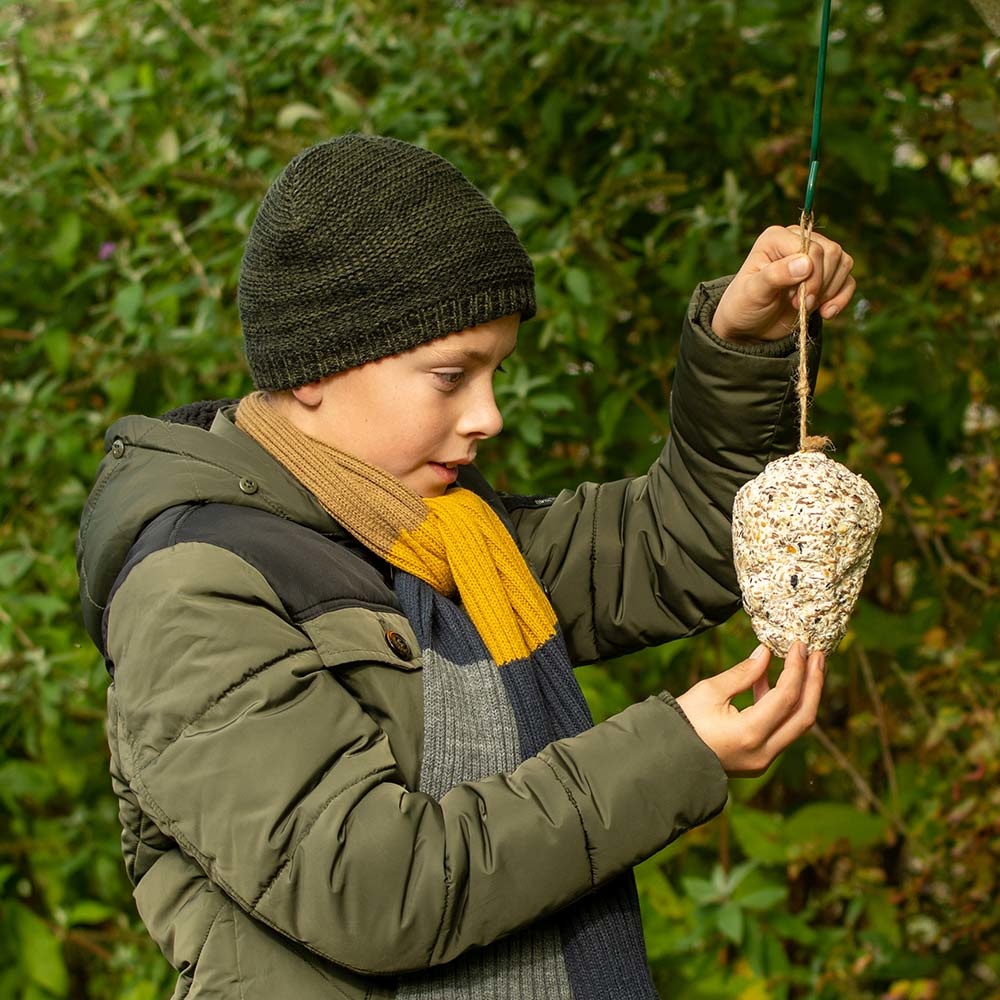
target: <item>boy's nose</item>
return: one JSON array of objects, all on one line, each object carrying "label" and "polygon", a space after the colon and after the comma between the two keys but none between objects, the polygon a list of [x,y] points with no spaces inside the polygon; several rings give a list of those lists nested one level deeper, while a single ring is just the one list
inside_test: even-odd
[{"label": "boy's nose", "polygon": [[463,413],[457,429],[464,436],[471,436],[479,438],[489,438],[499,434],[503,426],[502,414],[497,406],[492,387],[477,396]]}]

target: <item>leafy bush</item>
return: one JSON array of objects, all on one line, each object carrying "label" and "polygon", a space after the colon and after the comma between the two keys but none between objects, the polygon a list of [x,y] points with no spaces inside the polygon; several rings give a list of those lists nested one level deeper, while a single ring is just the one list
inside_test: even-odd
[{"label": "leafy bush", "polygon": [[[101,434],[114,417],[247,390],[234,298],[241,246],[266,183],[295,152],[317,139],[348,130],[383,132],[430,146],[458,163],[512,219],[537,262],[540,304],[502,389],[508,429],[483,462],[499,486],[541,493],[580,479],[639,474],[669,431],[666,406],[683,306],[695,281],[733,270],[765,224],[796,222],[806,173],[818,5],[797,0],[610,0],[606,3],[301,1],[41,0],[0,9],[0,232],[4,249],[0,274],[0,748],[0,996],[150,999],[168,992],[172,976],[137,922],[122,869],[102,731],[103,667],[79,625],[73,551],[76,522],[101,452]],[[840,457],[879,489],[886,519],[860,609],[831,669],[816,735],[799,741],[761,780],[736,782],[727,812],[638,869],[650,955],[666,996],[693,998],[996,996],[999,986],[1000,721],[993,696],[999,676],[998,262],[1000,258],[997,47],[970,7],[923,1],[893,5],[841,0],[834,13],[817,203],[820,226],[855,254],[860,291],[852,316],[829,329],[812,427],[835,438]],[[743,658],[754,642],[743,615],[710,634],[580,673],[597,716],[665,686],[677,688]]]}]

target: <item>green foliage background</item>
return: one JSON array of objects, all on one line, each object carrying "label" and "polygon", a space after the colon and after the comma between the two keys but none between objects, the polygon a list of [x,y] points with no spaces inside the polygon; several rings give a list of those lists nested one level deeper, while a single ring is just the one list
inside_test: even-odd
[{"label": "green foliage background", "polygon": [[[819,4],[802,0],[610,0],[593,3],[276,0],[40,0],[0,8],[0,784],[0,996],[24,999],[165,997],[173,977],[137,922],[120,862],[102,729],[105,672],[78,621],[73,549],[77,519],[100,455],[103,429],[122,412],[157,413],[183,402],[247,390],[234,298],[242,242],[267,181],[305,144],[344,130],[383,132],[430,146],[461,166],[513,220],[537,263],[541,307],[501,388],[508,427],[483,462],[499,486],[536,492],[644,471],[668,430],[666,404],[683,308],[695,281],[734,270],[762,227],[796,222],[805,181]],[[820,226],[854,253],[860,290],[852,316],[830,327],[811,427],[836,439],[839,458],[871,480],[882,497],[886,518],[860,608],[830,672],[819,725],[759,780],[735,783],[727,813],[638,869],[650,955],[665,997],[696,998],[988,997],[1000,995],[1000,721],[994,695],[1000,675],[998,399],[1000,294],[998,45],[967,4],[835,2],[817,205]],[[754,642],[743,614],[712,634],[581,672],[589,700],[600,717],[665,685],[676,689],[745,657]]]}]

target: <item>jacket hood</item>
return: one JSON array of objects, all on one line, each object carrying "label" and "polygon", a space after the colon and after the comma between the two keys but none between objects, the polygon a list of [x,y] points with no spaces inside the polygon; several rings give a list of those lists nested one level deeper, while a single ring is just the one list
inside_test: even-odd
[{"label": "jacket hood", "polygon": [[227,503],[264,509],[325,533],[342,533],[342,529],[303,486],[251,438],[234,425],[235,401],[191,404],[157,418],[130,415],[115,422],[104,435],[105,455],[83,512],[77,546],[77,564],[84,623],[93,641],[101,648],[102,618],[111,590],[131,548],[146,524],[167,508],[186,503]]}]

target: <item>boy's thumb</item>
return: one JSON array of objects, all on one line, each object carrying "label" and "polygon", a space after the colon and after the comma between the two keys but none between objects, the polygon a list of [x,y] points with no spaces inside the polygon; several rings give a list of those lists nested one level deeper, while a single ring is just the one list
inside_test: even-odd
[{"label": "boy's thumb", "polygon": [[786,259],[787,271],[793,282],[802,280],[812,271],[813,264],[810,258],[804,254],[798,254],[794,256]]},{"label": "boy's thumb", "polygon": [[747,287],[751,299],[757,302],[770,302],[774,297],[775,290],[793,288],[809,276],[812,270],[812,260],[800,253],[792,257],[783,257],[779,260],[774,260],[767,264],[754,274]]}]

